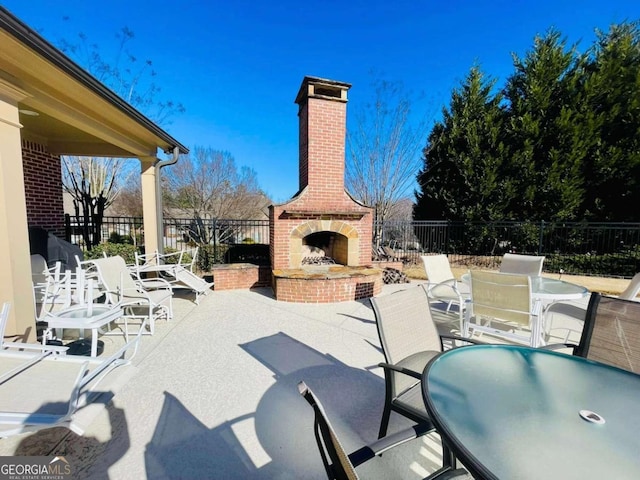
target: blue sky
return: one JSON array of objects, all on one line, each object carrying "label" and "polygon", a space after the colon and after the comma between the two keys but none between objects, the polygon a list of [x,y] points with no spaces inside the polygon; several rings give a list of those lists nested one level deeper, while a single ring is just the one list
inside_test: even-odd
[{"label": "blue sky", "polygon": [[418,0],[266,1],[258,0],[210,1],[114,0],[100,3],[84,0],[4,0],[2,5],[52,43],[83,32],[107,54],[117,46],[116,33],[125,25],[136,34],[129,48],[138,58],[152,60],[163,98],[183,103],[187,111],[163,127],[184,145],[210,147],[231,152],[238,165],[255,169],[261,187],[277,202],[286,200],[298,190],[298,129],[295,96],[305,74],[352,83],[347,110],[357,108],[371,97],[372,70],[378,78],[399,82],[420,96],[413,109],[434,119],[475,62],[501,86],[512,71],[511,51],[522,56],[533,44],[533,37],[555,27],[582,51],[593,43],[596,28],[606,31],[611,23],[640,19],[639,0],[540,0],[535,2],[515,0],[486,2],[453,0],[430,2]]}]

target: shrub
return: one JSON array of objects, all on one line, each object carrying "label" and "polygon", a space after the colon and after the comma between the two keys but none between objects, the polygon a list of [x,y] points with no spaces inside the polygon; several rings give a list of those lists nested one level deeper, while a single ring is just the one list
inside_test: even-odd
[{"label": "shrub", "polygon": [[110,235],[108,241],[108,243],[117,244],[128,244],[133,245],[133,238],[129,235],[122,235],[117,232],[113,231]]},{"label": "shrub", "polygon": [[127,264],[131,264],[135,263],[135,253],[138,249],[134,245],[123,243],[115,243],[107,242],[102,244],[95,246],[89,251],[84,254],[84,259],[93,259],[102,258],[106,252],[106,256],[114,256],[118,255],[124,258],[124,259]]}]

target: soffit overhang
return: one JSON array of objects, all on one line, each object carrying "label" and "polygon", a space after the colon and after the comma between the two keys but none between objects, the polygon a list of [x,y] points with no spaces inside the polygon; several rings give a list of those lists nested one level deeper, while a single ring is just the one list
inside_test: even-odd
[{"label": "soffit overhang", "polygon": [[20,113],[20,122],[23,126],[22,133],[23,138],[35,140],[46,144],[50,152],[55,154],[118,157],[142,157],[155,156],[158,149],[168,153],[177,147],[181,153],[188,153],[188,149],[123,100],[11,14],[0,6],[0,81],[6,82],[23,91],[26,97],[17,103],[19,109],[39,113],[35,116]]}]

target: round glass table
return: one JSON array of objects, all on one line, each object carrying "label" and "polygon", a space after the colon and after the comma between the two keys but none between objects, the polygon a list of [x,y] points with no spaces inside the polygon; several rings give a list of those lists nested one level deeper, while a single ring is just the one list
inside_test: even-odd
[{"label": "round glass table", "polygon": [[464,466],[478,479],[592,479],[614,478],[618,480],[640,478],[640,383],[640,375],[581,358],[547,350],[513,345],[485,345],[459,348],[442,353],[427,365],[423,374],[422,385],[426,408],[441,436]]},{"label": "round glass table", "polygon": [[[582,286],[578,285],[558,279],[555,279],[542,276],[531,276],[531,290],[532,296],[536,299],[546,303],[550,302],[578,300],[584,297],[589,293],[588,289]],[[466,272],[461,278],[464,283],[470,284],[470,275]]]}]

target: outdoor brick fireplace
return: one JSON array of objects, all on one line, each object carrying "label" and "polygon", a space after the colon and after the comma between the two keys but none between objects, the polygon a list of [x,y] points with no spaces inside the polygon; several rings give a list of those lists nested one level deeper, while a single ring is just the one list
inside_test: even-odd
[{"label": "outdoor brick fireplace", "polygon": [[371,266],[372,222],[372,209],[357,202],[345,191],[344,182],[347,92],[351,84],[313,77],[305,77],[296,98],[299,109],[299,190],[289,202],[270,206],[270,250],[275,294],[278,300],[319,303],[351,300],[369,297],[379,292],[382,285],[382,271]]}]

